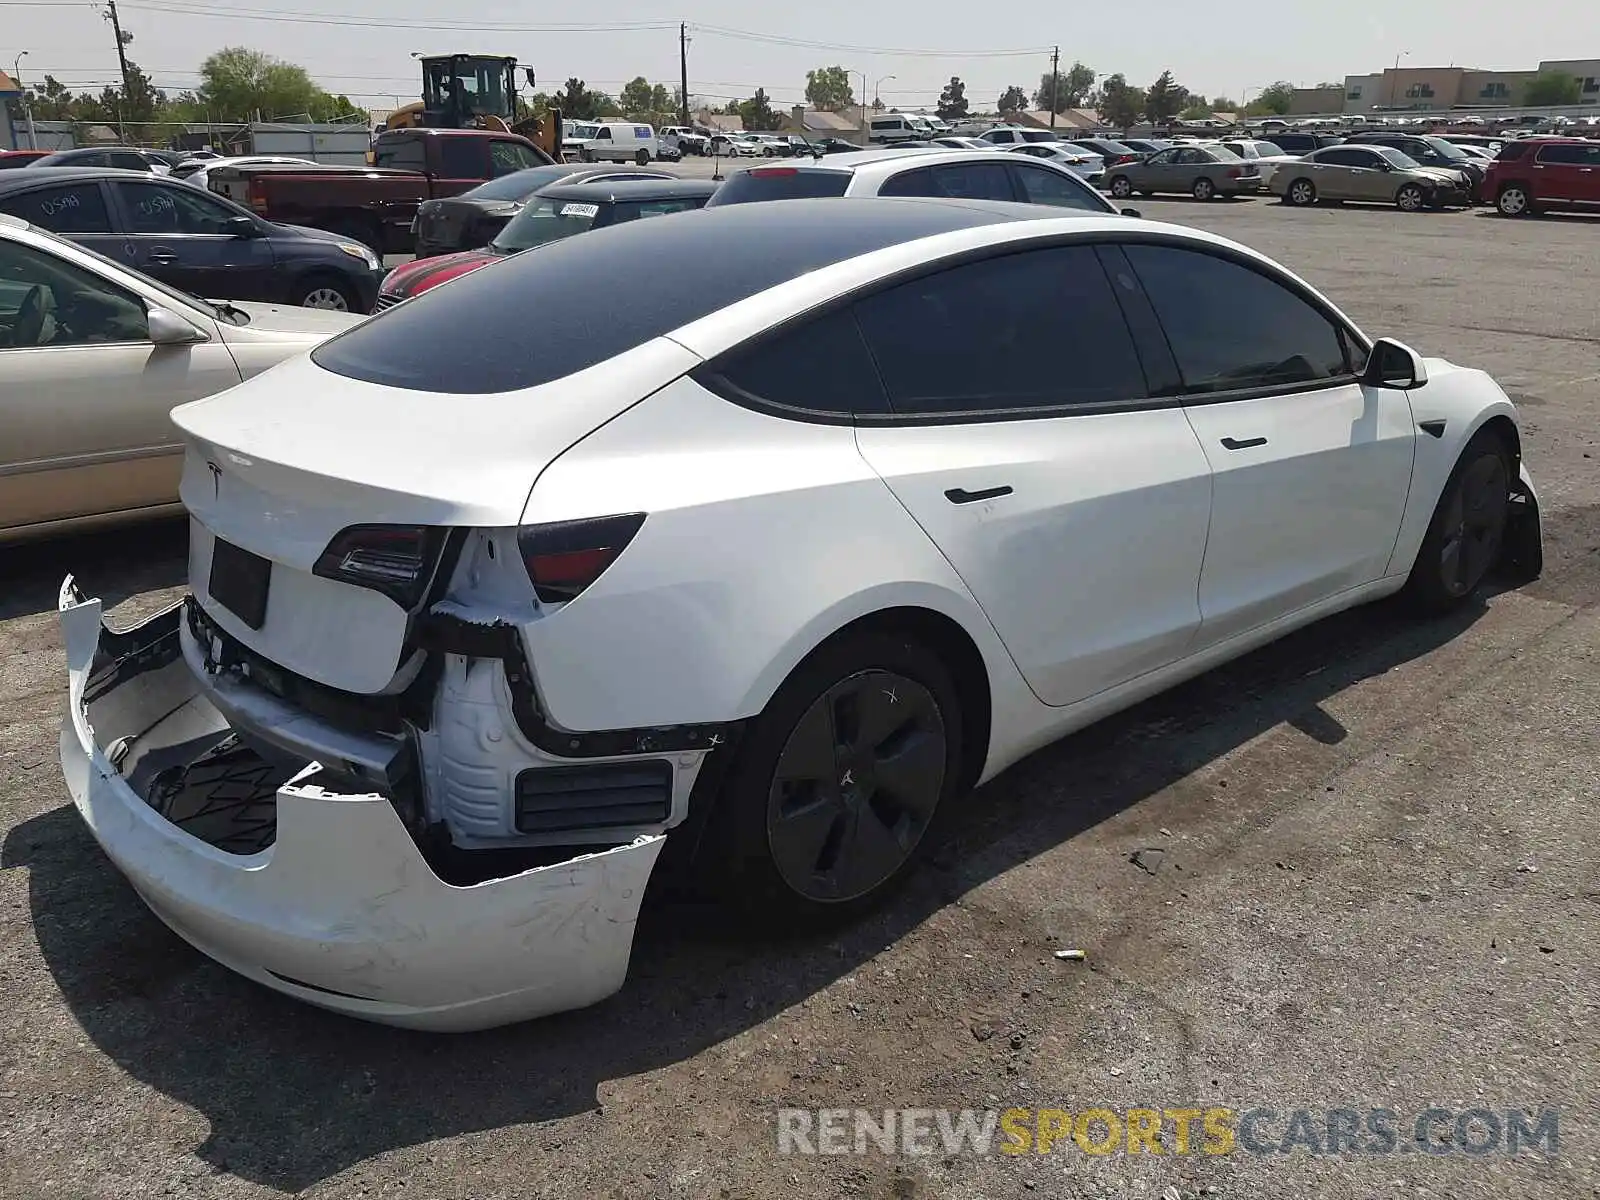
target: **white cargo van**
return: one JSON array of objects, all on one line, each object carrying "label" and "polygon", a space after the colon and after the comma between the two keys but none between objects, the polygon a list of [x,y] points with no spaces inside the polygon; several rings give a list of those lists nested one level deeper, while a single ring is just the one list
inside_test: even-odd
[{"label": "white cargo van", "polygon": [[595,132],[582,146],[580,157],[584,162],[611,161],[631,161],[643,165],[661,156],[656,132],[651,125],[628,122],[603,122],[598,125]]},{"label": "white cargo van", "polygon": [[920,140],[928,136],[926,129],[919,129],[906,115],[895,113],[893,114],[877,114],[870,117],[868,127],[868,141],[877,144],[892,144],[905,141]]}]

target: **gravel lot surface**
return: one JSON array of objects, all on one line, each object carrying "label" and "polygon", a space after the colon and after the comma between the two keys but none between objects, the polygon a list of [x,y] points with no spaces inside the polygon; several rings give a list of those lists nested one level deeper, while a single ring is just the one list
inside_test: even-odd
[{"label": "gravel lot surface", "polygon": [[[1546,576],[1441,624],[1415,625],[1382,606],[1335,618],[1035,756],[973,796],[949,846],[889,909],[832,939],[760,945],[721,934],[706,913],[656,904],[646,911],[626,989],[593,1010],[487,1034],[445,1039],[365,1026],[269,994],[202,958],[149,916],[67,807],[55,747],[66,681],[53,604],[67,569],[128,617],[169,600],[184,583],[183,530],[171,524],[0,553],[0,1094],[0,1196],[655,1197],[1193,1197],[1564,1197],[1600,1195],[1600,835],[1600,469],[1599,219],[1515,221],[1478,215],[1139,200],[1146,215],[1216,230],[1276,256],[1323,289],[1369,332],[1491,370],[1524,409],[1526,453],[1546,508]],[[1294,1109],[1395,1109],[1403,1133],[1391,1154],[1261,1153],[1088,1156],[1069,1140],[1049,1155],[779,1155],[778,1108],[1272,1108],[1257,1137],[1278,1146]],[[1431,1108],[1559,1110],[1559,1153],[1431,1155],[1410,1144],[1411,1117]]]}]

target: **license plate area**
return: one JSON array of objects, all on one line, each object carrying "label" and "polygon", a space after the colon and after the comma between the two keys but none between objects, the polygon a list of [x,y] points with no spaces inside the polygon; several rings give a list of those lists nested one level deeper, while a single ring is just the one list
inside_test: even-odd
[{"label": "license plate area", "polygon": [[232,613],[252,629],[260,629],[264,623],[271,575],[271,561],[217,537],[214,541],[208,584],[208,593],[212,599]]}]

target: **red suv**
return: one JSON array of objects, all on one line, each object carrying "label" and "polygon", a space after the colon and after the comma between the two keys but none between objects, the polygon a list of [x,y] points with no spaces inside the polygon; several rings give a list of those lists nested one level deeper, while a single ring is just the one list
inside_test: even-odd
[{"label": "red suv", "polygon": [[1571,138],[1535,137],[1508,141],[1488,168],[1484,186],[1484,196],[1493,199],[1501,215],[1520,216],[1538,213],[1548,208],[1573,208],[1600,207],[1600,141]]}]

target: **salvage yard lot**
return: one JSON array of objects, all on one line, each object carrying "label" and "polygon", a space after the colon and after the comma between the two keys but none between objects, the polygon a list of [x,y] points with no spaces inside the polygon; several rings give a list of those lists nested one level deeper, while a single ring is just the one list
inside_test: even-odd
[{"label": "salvage yard lot", "polygon": [[[183,529],[171,524],[0,553],[0,990],[8,1010],[0,1035],[0,1196],[110,1196],[733,1197],[1159,1196],[1166,1187],[1227,1197],[1442,1195],[1489,1198],[1595,1195],[1600,1164],[1600,828],[1593,815],[1600,782],[1600,304],[1600,219],[1510,221],[1487,216],[1139,199],[1143,213],[1235,236],[1300,272],[1374,334],[1489,370],[1523,408],[1525,452],[1545,506],[1545,577],[1440,624],[1415,625],[1383,605],[1330,620],[1033,757],[972,796],[950,844],[887,910],[829,939],[766,946],[719,933],[705,912],[648,904],[624,992],[594,1009],[483,1035],[432,1037],[356,1024],[263,991],[202,958],[148,915],[67,807],[55,750],[66,680],[53,607],[66,570],[129,617],[168,601],[183,583]],[[775,1134],[779,1108],[1140,1107],[1559,1110],[1559,1154],[1086,1156],[1069,1142],[1047,1157],[780,1157]],[[1053,958],[1064,946],[1086,950],[1084,963]]]}]

